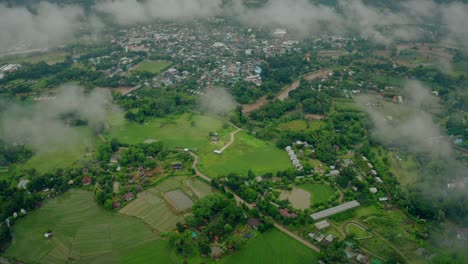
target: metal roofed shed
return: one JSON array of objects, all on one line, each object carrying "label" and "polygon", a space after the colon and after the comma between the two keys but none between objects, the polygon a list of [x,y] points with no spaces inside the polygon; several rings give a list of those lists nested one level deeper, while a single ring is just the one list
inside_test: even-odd
[{"label": "metal roofed shed", "polygon": [[355,200],[324,210],[310,215],[314,221],[315,220],[321,219],[335,214],[354,208],[360,206],[360,203]]}]

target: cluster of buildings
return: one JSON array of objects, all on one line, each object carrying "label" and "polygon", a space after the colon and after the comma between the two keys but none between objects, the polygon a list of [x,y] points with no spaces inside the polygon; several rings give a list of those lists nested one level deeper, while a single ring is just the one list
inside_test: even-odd
[{"label": "cluster of buildings", "polygon": [[158,23],[142,27],[138,26],[122,29],[114,34],[110,44],[121,47],[117,51],[98,57],[85,59],[92,64],[110,65],[101,70],[109,77],[125,77],[132,68],[141,61],[141,55],[147,54],[149,59],[156,60],[165,60],[173,62],[173,69],[178,72],[171,72],[170,69],[155,77],[151,86],[158,87],[162,85],[171,86],[190,77],[195,80],[198,88],[203,89],[212,85],[222,85],[226,86],[233,85],[239,81],[249,83],[254,86],[260,86],[262,82],[261,73],[262,58],[286,53],[300,49],[296,40],[290,39],[286,31],[279,29],[272,32],[262,32],[237,26],[232,26],[220,19],[201,20],[190,23]]},{"label": "cluster of buildings", "polygon": [[287,152],[291,161],[297,170],[303,170],[303,167],[300,162],[297,156],[291,146],[287,146],[285,149]]},{"label": "cluster of buildings", "polygon": [[7,64],[0,66],[0,79],[3,79],[6,74],[8,73],[12,73],[18,70],[21,66],[20,64]]}]

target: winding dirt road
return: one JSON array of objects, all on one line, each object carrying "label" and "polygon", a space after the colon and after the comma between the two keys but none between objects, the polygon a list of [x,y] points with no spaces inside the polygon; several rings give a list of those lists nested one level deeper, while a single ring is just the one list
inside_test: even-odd
[{"label": "winding dirt road", "polygon": [[[275,221],[274,226],[279,230],[307,247],[317,252],[320,252],[320,248],[311,243],[288,229],[282,225]],[[212,179],[198,169],[199,157],[194,152],[189,151],[190,155],[194,158],[192,165],[192,167],[197,175],[208,182],[212,182]],[[225,190],[233,194],[237,205],[245,204],[248,208],[252,209],[256,206],[248,203],[236,194],[226,187],[225,186]],[[221,152],[231,145],[235,140],[235,134],[242,130],[242,129],[232,124],[237,130],[230,133],[231,137],[230,141],[220,150]]]},{"label": "winding dirt road", "polygon": [[[303,77],[306,81],[311,81],[318,78],[323,78],[329,76],[329,74],[333,72],[331,69],[323,69],[311,73],[305,74],[282,90],[278,95],[276,95],[273,101],[277,99],[283,101],[289,97],[289,92],[294,90],[298,88],[300,84],[300,79]],[[261,97],[255,103],[251,104],[247,104],[243,105],[243,113],[247,114],[252,112],[264,106],[270,102],[265,95]]]}]

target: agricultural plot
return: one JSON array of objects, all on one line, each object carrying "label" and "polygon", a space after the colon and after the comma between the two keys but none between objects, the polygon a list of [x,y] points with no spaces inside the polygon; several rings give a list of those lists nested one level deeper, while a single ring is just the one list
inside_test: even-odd
[{"label": "agricultural plot", "polygon": [[334,189],[330,186],[326,184],[312,183],[307,183],[299,185],[299,187],[309,192],[311,196],[311,203],[314,204],[324,204],[328,202],[330,198],[334,195]]},{"label": "agricultural plot", "polygon": [[279,170],[284,170],[291,167],[291,163],[286,152],[276,147],[273,143],[267,142],[257,139],[253,136],[244,132],[240,132],[236,134],[235,142],[220,155],[213,153],[213,148],[205,148],[199,152],[200,162],[199,167],[202,172],[213,178],[217,178],[232,172],[245,176],[250,168],[255,174],[260,175],[269,172],[275,172]]},{"label": "agricultural plot", "polygon": [[195,179],[190,179],[186,181],[187,186],[199,199],[211,194],[214,192],[213,188],[208,184],[199,180]]},{"label": "agricultural plot", "polygon": [[[68,262],[81,263],[118,263],[122,251],[131,249],[161,239],[137,219],[120,215],[104,210],[95,203],[92,192],[72,190],[65,194],[46,201],[41,208],[37,209],[18,221],[12,228],[13,240],[11,245],[5,253],[6,257],[18,259],[27,263],[64,263]],[[53,233],[53,237],[49,239],[44,238],[44,233],[50,229]],[[170,252],[162,253],[162,258]]]},{"label": "agricultural plot", "polygon": [[[184,217],[179,213],[189,209],[194,202],[183,193],[179,188],[184,188],[184,182],[187,177],[170,177],[169,179],[165,180],[154,187],[138,194],[136,199],[128,204],[118,212],[126,215],[138,217],[155,229],[161,232],[165,232],[173,230],[177,222],[183,221]],[[177,190],[177,192],[167,197],[167,194]]]},{"label": "agricultural plot", "polygon": [[197,148],[210,143],[209,132],[218,132],[221,136],[229,133],[233,128],[223,129],[223,122],[213,117],[198,115],[194,115],[184,114],[173,120],[161,119],[154,119],[142,125],[142,124],[127,122],[120,126],[112,127],[107,134],[107,138],[116,138],[125,143],[132,144],[142,143],[146,140],[150,139],[161,140],[168,148]]},{"label": "agricultural plot", "polygon": [[133,264],[154,263],[157,259],[157,263],[172,264],[180,263],[182,261],[167,253],[175,250],[170,247],[166,241],[156,240],[149,243],[143,245],[123,252],[123,256],[119,259],[119,263],[124,264]]},{"label": "agricultural plot", "polygon": [[152,73],[157,74],[164,70],[168,68],[172,63],[167,61],[154,61],[146,60],[137,65],[134,69],[134,70],[139,71],[149,72]]},{"label": "agricultural plot", "polygon": [[193,205],[193,201],[183,192],[179,189],[178,189],[164,193],[164,196],[166,200],[176,211],[181,212],[191,208]]},{"label": "agricultural plot", "polygon": [[285,190],[281,191],[281,195],[280,193],[279,199],[284,200],[289,200],[292,206],[296,209],[306,209],[310,207],[311,203],[311,194],[308,192],[300,188],[294,187],[293,188],[293,189],[289,191],[290,190]]},{"label": "agricultural plot", "polygon": [[286,235],[276,229],[272,229],[262,234],[248,242],[241,250],[234,253],[230,256],[221,259],[220,263],[227,264],[235,264],[239,263],[248,264],[264,263],[275,264],[281,264],[286,263],[290,264],[309,263],[318,263],[318,253],[308,248]]}]

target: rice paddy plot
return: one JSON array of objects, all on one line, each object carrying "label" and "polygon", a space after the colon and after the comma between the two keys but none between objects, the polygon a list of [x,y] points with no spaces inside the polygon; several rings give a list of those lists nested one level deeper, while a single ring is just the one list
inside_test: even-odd
[{"label": "rice paddy plot", "polygon": [[177,189],[164,193],[164,196],[168,202],[176,211],[181,212],[191,208],[193,204],[193,201],[183,192],[179,189]]},{"label": "rice paddy plot", "polygon": [[[167,192],[181,188],[183,188],[186,177],[170,177],[157,185],[157,186],[147,190],[138,194],[136,199],[131,202],[124,207],[119,212],[126,215],[138,217],[155,229],[161,232],[165,232],[173,230],[177,222],[181,222],[185,219],[180,213],[181,211],[188,210],[191,206],[191,205],[187,208],[182,205],[180,205],[186,209],[179,210],[169,203],[164,196]],[[179,190],[189,201],[193,203],[181,190]]]},{"label": "rice paddy plot", "polygon": [[278,264],[289,263],[287,264],[318,263],[318,253],[306,247],[288,236],[274,228],[254,238],[250,241],[239,251],[235,252],[230,256],[225,257],[220,260],[220,263],[227,264],[235,264],[239,263],[246,264],[254,264],[261,263]]},{"label": "rice paddy plot", "polygon": [[[13,240],[11,245],[5,252],[6,257],[17,259],[29,263],[65,263],[69,262],[80,263],[117,263],[122,250],[127,250],[160,239],[147,227],[137,219],[124,216],[107,211],[97,205],[91,192],[76,190],[72,190],[58,197],[46,200],[42,207],[29,213],[26,217],[19,220],[13,227],[12,232]],[[53,231],[53,237],[47,240],[43,234],[49,230]]]},{"label": "rice paddy plot", "polygon": [[208,184],[200,180],[196,179],[190,179],[186,181],[187,188],[188,186],[195,194],[199,199],[211,194],[214,192],[213,188]]}]

